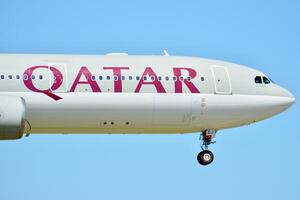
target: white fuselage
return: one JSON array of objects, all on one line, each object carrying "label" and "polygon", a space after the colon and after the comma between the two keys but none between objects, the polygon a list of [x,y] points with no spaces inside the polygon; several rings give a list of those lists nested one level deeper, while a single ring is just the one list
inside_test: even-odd
[{"label": "white fuselage", "polygon": [[187,57],[159,56],[123,56],[119,55],[99,56],[69,55],[22,55],[0,54],[0,95],[9,95],[22,97],[26,105],[26,133],[182,133],[199,132],[209,129],[216,130],[248,124],[270,117],[288,108],[296,100],[288,91],[273,83],[262,72],[236,64],[212,60]]}]

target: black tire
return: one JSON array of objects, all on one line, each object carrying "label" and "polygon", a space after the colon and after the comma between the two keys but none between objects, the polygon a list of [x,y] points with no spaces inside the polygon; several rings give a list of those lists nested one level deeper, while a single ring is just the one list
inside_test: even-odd
[{"label": "black tire", "polygon": [[205,151],[200,152],[197,157],[197,159],[199,163],[199,164],[203,165],[207,165],[213,162],[214,158],[214,156],[212,152],[208,150],[203,150]]}]

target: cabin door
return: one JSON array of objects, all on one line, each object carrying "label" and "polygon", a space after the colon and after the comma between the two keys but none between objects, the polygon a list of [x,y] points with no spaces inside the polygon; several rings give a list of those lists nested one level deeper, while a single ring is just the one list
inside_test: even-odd
[{"label": "cabin door", "polygon": [[215,86],[215,94],[232,94],[230,78],[229,74],[226,68],[227,67],[221,66],[212,66],[212,72],[214,80]]},{"label": "cabin door", "polygon": [[64,93],[69,91],[68,79],[67,72],[67,64],[65,63],[50,63],[48,64],[49,70],[49,76],[50,86],[59,85],[61,85],[57,88],[51,88],[53,93]]}]

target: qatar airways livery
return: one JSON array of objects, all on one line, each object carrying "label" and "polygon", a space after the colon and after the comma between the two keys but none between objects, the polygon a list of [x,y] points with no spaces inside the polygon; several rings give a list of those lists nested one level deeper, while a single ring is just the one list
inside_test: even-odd
[{"label": "qatar airways livery", "polygon": [[240,126],[253,123],[273,116],[285,110],[292,105],[295,100],[294,96],[285,89],[276,84],[262,72],[240,65],[221,61],[190,57],[169,56],[165,51],[165,56],[130,56],[126,54],[90,55],[50,55],[0,54],[0,140],[20,139],[24,134],[61,133],[144,133],[150,134],[161,133],[200,133],[202,142],[202,150],[197,157],[199,163],[203,165],[211,164],[214,157],[208,146],[213,143],[213,139],[217,131],[222,129]]}]

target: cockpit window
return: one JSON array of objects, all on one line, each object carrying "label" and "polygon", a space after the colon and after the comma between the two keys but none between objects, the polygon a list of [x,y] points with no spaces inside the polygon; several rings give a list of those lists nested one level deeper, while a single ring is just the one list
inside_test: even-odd
[{"label": "cockpit window", "polygon": [[270,80],[266,77],[263,77],[263,82],[266,84],[270,84]]},{"label": "cockpit window", "polygon": [[271,82],[271,83],[275,84],[275,83],[272,79],[268,78]]},{"label": "cockpit window", "polygon": [[260,76],[256,76],[255,79],[255,83],[258,84],[262,84],[262,77]]},{"label": "cockpit window", "polygon": [[263,84],[268,84],[272,83],[272,80],[264,76],[263,77],[259,76],[256,76],[255,79],[254,78],[256,84],[260,84],[265,83]]}]

